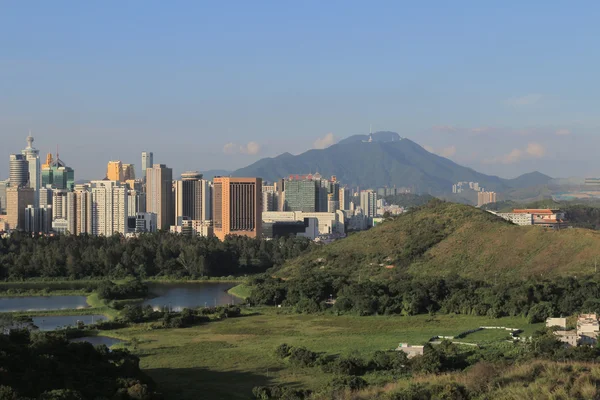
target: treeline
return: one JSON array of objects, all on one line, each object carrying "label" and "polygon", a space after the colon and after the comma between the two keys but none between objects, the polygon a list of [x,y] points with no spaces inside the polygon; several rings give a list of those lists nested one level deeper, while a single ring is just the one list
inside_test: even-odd
[{"label": "treeline", "polygon": [[122,284],[116,284],[109,280],[102,281],[97,287],[96,290],[100,299],[111,300],[138,299],[145,298],[148,293],[148,286],[142,282],[139,278],[130,280]]},{"label": "treeline", "polygon": [[95,347],[88,343],[70,343],[63,335],[55,333],[31,332],[27,330],[12,330],[8,335],[0,334],[0,398],[10,400],[42,399],[47,400],[119,399],[124,400],[130,399],[149,400],[163,398],[154,391],[154,382],[139,369],[139,359],[125,350],[109,350],[104,346]]},{"label": "treeline", "polygon": [[[343,398],[349,392],[355,392],[368,388],[368,381],[375,382],[394,380],[407,380],[417,374],[423,378],[444,373],[470,370],[480,379],[490,380],[491,376],[487,377],[479,375],[498,375],[499,370],[514,365],[529,364],[536,360],[584,362],[598,362],[600,358],[600,348],[587,346],[575,347],[565,347],[550,330],[542,330],[535,333],[531,342],[499,343],[481,348],[474,346],[459,346],[445,339],[438,345],[425,344],[422,355],[410,358],[402,351],[377,351],[369,355],[360,355],[355,352],[348,355],[334,355],[314,352],[304,347],[299,347],[282,344],[276,348],[274,353],[276,357],[296,368],[318,368],[334,377],[324,389],[314,392],[302,389],[278,386],[261,386],[253,388],[253,393],[256,399],[317,399]],[[506,381],[498,385],[487,385],[478,380],[470,383],[465,379],[460,382],[447,382],[443,385],[423,384],[427,379],[421,379],[419,384],[412,384],[406,388],[377,398],[388,400],[446,399],[463,400],[478,398],[487,398],[487,393],[491,388],[506,385]],[[358,396],[346,398],[363,398]]]},{"label": "treeline", "polygon": [[324,271],[307,270],[298,277],[287,280],[266,276],[255,277],[249,283],[251,287],[250,303],[258,305],[282,305],[290,307],[301,313],[314,313],[332,309],[336,312],[362,315],[391,314],[412,315],[438,312],[492,317],[497,318],[508,316],[527,316],[531,323],[541,322],[550,316],[570,315],[582,311],[600,313],[600,282],[592,279],[559,278],[544,281],[534,280],[506,282],[494,285],[457,276],[425,278],[403,275],[392,281],[377,282],[366,280],[362,282],[350,281],[346,278],[331,275]]},{"label": "treeline", "polygon": [[269,241],[236,236],[231,236],[222,241],[215,238],[191,237],[161,232],[128,239],[118,235],[110,237],[100,237],[84,235],[78,236],[34,237],[21,233],[15,233],[8,237],[0,239],[0,280],[17,280],[31,278],[63,278],[76,279],[102,277],[117,278],[128,276],[135,276],[143,279],[155,276],[167,276],[177,278],[197,278],[213,276],[223,276],[262,272],[274,266],[281,265],[285,260],[299,255],[311,247],[311,242],[304,238],[282,238]]}]

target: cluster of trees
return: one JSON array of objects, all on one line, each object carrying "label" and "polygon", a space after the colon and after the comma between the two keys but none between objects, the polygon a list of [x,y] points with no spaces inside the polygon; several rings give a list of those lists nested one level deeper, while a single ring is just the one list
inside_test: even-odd
[{"label": "cluster of trees", "polygon": [[199,278],[209,276],[224,276],[262,272],[304,252],[311,246],[311,242],[304,238],[282,238],[269,241],[236,236],[227,237],[225,241],[221,241],[216,238],[191,237],[161,232],[129,239],[116,235],[109,237],[62,235],[54,237],[35,237],[22,233],[14,233],[10,237],[0,238],[0,280],[18,280],[30,278],[68,278],[75,279],[101,277],[119,278],[127,276],[136,276],[143,279],[154,276],[167,276],[177,278]]},{"label": "cluster of trees", "polygon": [[241,308],[231,305],[212,307],[208,307],[192,309],[185,308],[180,312],[175,312],[168,310],[154,310],[149,304],[143,307],[139,305],[126,305],[122,313],[117,322],[128,323],[133,323],[152,322],[153,329],[168,328],[183,328],[211,321],[211,316],[217,319],[221,319],[237,317],[241,316]]},{"label": "cluster of trees", "polygon": [[27,330],[12,330],[9,335],[0,334],[0,398],[10,400],[42,399],[49,400],[118,399],[125,400],[130,399],[145,400],[162,399],[154,390],[154,382],[139,369],[139,359],[125,350],[109,350],[104,346],[95,347],[88,343],[71,343],[62,335],[54,333],[34,332]]},{"label": "cluster of trees", "polygon": [[570,315],[579,311],[600,312],[600,282],[592,279],[559,278],[544,281],[534,280],[508,282],[494,285],[457,276],[443,278],[433,277],[424,278],[405,275],[393,281],[381,282],[366,281],[360,282],[350,281],[343,277],[331,275],[324,271],[308,270],[298,277],[287,280],[266,276],[255,277],[250,282],[252,290],[248,300],[251,304],[264,305],[283,304],[303,313],[313,313],[331,309],[337,312],[363,315],[388,314],[414,315],[434,312],[485,316],[497,318],[505,316],[527,316],[532,323],[541,322],[550,316]]},{"label": "cluster of trees", "polygon": [[148,291],[148,286],[142,282],[139,278],[130,280],[122,284],[116,284],[109,280],[102,281],[97,287],[96,290],[100,299],[113,300],[136,299],[146,298]]}]

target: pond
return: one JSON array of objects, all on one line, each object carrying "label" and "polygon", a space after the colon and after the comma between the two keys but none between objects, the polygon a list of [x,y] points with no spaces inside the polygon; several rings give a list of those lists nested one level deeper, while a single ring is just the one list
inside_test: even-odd
[{"label": "pond", "polygon": [[82,321],[86,325],[93,324],[108,319],[103,315],[76,315],[72,316],[47,316],[33,317],[33,324],[43,331],[50,331],[67,326],[76,327],[78,321]]},{"label": "pond", "polygon": [[226,292],[237,284],[236,283],[214,282],[200,283],[165,283],[149,284],[149,292],[156,297],[143,301],[143,305],[150,305],[157,310],[167,308],[173,311],[180,311],[184,308],[193,308],[201,306],[215,306],[231,304],[236,304],[241,301]]},{"label": "pond", "polygon": [[88,336],[86,337],[76,338],[69,340],[72,342],[86,342],[90,343],[95,346],[100,345],[106,345],[108,348],[116,344],[124,342],[122,340],[114,338],[103,336]]},{"label": "pond", "polygon": [[86,296],[30,296],[26,297],[0,297],[0,312],[33,311],[44,311],[66,309],[79,309],[89,307],[86,300]]}]

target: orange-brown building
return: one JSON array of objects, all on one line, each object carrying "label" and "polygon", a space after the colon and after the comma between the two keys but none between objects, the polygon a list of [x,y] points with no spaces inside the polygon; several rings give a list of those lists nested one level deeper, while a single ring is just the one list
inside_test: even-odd
[{"label": "orange-brown building", "polygon": [[214,233],[221,241],[228,235],[241,235],[256,238],[261,237],[262,231],[262,178],[245,178],[215,177],[213,183],[213,222]]},{"label": "orange-brown building", "polygon": [[563,211],[556,209],[514,209],[512,213],[519,214],[528,214],[532,215],[532,225],[556,229],[563,229],[569,227],[568,222],[565,218],[565,214]]},{"label": "orange-brown building", "polygon": [[123,165],[121,161],[110,161],[107,166],[107,175],[108,180],[115,181],[124,182],[124,178]]}]

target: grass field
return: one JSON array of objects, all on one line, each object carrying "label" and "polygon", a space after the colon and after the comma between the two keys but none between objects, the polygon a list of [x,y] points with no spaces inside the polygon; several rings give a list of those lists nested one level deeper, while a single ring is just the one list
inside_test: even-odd
[{"label": "grass field", "polygon": [[524,335],[530,335],[540,325],[528,325],[524,318],[504,318],[497,320],[481,317],[441,315],[433,318],[426,315],[407,317],[383,316],[379,317],[279,314],[273,309],[258,309],[255,314],[184,329],[150,330],[143,324],[113,332],[119,337],[130,340],[134,338],[140,343],[135,353],[140,356],[142,368],[155,379],[163,393],[170,399],[248,399],[253,387],[260,385],[283,384],[316,389],[324,385],[333,377],[316,368],[293,368],[273,355],[274,349],[281,343],[306,347],[317,352],[346,355],[355,352],[366,356],[377,350],[392,350],[401,342],[413,344],[424,344],[434,335],[455,335],[466,330],[483,325],[496,324],[524,329]]},{"label": "grass field", "polygon": [[245,284],[240,284],[236,286],[235,286],[228,290],[228,293],[236,297],[243,299],[249,298],[252,290],[252,288],[251,287]]}]

